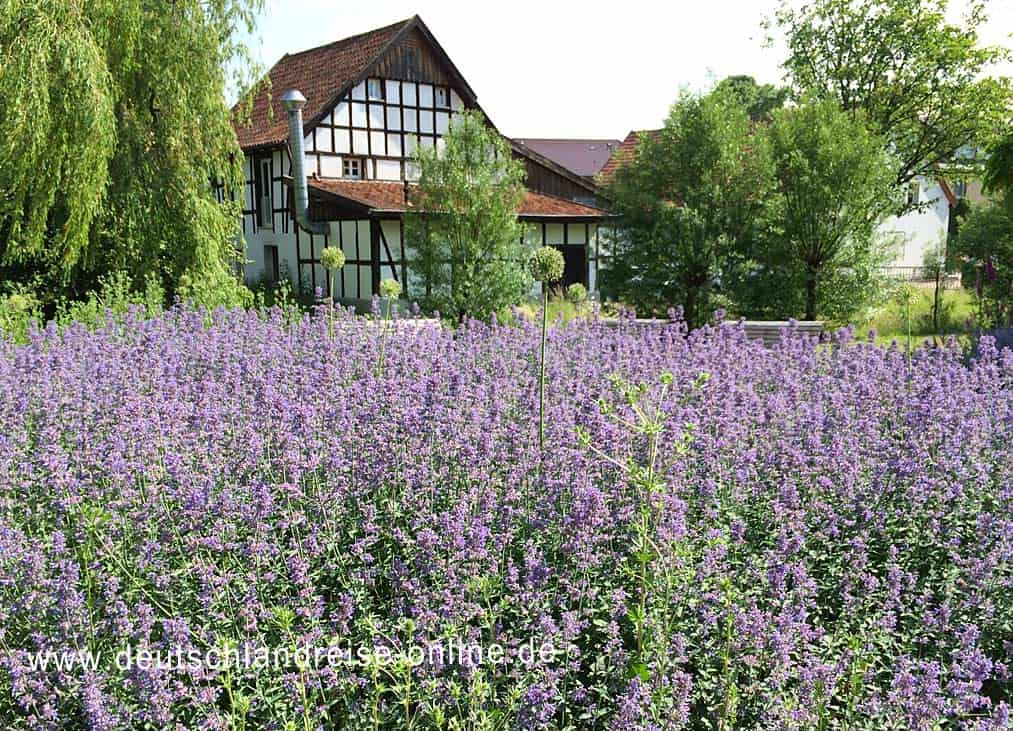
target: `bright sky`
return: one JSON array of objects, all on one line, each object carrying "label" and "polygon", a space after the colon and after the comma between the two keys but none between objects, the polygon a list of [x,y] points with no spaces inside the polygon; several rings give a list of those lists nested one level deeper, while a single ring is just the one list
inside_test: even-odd
[{"label": "bright sky", "polygon": [[[480,104],[501,131],[511,137],[624,137],[629,130],[658,127],[680,88],[703,89],[729,74],[749,74],[761,82],[779,82],[782,47],[765,48],[761,21],[777,8],[777,0],[626,0],[611,3],[544,0],[516,0],[501,3],[457,2],[449,0],[360,0],[354,3],[331,0],[267,0],[269,6],[260,22],[260,57],[267,68],[285,53],[313,47],[419,14],[477,93]],[[983,43],[1009,45],[1013,26],[1013,0],[991,0],[989,25],[982,34]],[[954,19],[958,18],[967,0],[950,0]],[[1013,76],[1013,64],[1008,64],[1001,73]]]}]

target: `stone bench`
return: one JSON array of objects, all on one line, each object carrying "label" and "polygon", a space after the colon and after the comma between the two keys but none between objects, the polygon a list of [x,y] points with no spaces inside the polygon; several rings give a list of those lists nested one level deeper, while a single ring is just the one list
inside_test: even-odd
[{"label": "stone bench", "polygon": [[[745,320],[743,324],[747,338],[763,340],[764,345],[768,347],[778,342],[783,329],[793,326],[797,333],[818,337],[824,330],[824,323],[820,321],[757,321]],[[657,326],[663,326],[669,324],[669,320],[661,319],[618,319],[610,318],[599,320],[600,324],[612,327],[631,325],[636,327]],[[730,320],[722,323],[722,327],[735,327],[739,325],[739,320]]]}]

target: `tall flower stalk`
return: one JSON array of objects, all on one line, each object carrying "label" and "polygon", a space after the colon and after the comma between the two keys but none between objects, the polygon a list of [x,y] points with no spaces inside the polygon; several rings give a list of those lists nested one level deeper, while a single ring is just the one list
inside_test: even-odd
[{"label": "tall flower stalk", "polygon": [[329,296],[330,300],[328,310],[329,319],[328,326],[329,338],[333,340],[333,326],[335,299],[334,273],[345,265],[345,256],[342,250],[336,247],[325,247],[321,253],[321,265],[328,271],[329,291]]},{"label": "tall flower stalk", "polygon": [[378,378],[382,375],[385,351],[387,333],[392,312],[393,301],[397,299],[401,292],[401,285],[396,279],[386,279],[380,282],[380,294],[384,302],[384,316],[380,341],[376,374]]},{"label": "tall flower stalk", "polygon": [[548,297],[549,283],[562,277],[565,263],[562,254],[555,248],[544,246],[534,251],[529,260],[529,270],[532,277],[540,283],[542,297],[540,355],[539,360],[539,416],[538,433],[540,450],[544,450],[544,400],[548,310]]}]

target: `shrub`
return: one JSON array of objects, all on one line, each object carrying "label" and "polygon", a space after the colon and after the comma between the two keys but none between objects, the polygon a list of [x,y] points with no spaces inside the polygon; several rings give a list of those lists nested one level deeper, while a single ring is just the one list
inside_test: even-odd
[{"label": "shrub", "polygon": [[152,317],[163,311],[165,294],[160,282],[155,276],[151,275],[145,280],[143,290],[135,291],[128,276],[122,272],[117,272],[101,279],[99,289],[89,292],[84,300],[61,300],[57,305],[57,321],[62,327],[76,322],[92,328],[105,323],[108,317],[121,318],[127,314],[132,307],[140,307],[148,317]]},{"label": "shrub", "polygon": [[979,299],[978,325],[982,327],[999,327],[1013,323],[1013,193],[1004,200],[972,208],[962,225],[954,243],[955,254],[962,262],[962,278],[964,286],[974,290]]},{"label": "shrub", "polygon": [[576,307],[580,307],[587,303],[588,299],[588,292],[586,287],[580,283],[573,283],[566,288],[566,300]]},{"label": "shrub", "polygon": [[[645,327],[580,320],[550,332],[554,358],[546,374],[545,451],[536,444],[538,325],[406,326],[391,331],[382,378],[373,373],[382,328],[350,317],[329,339],[326,319],[220,310],[210,315],[176,308],[148,322],[135,313],[95,331],[49,328],[23,348],[0,343],[0,677],[0,725],[10,728],[686,728],[1001,728],[1008,713],[1013,504],[1013,355],[983,346],[980,360],[965,364],[957,350],[881,348],[854,344],[842,333],[827,348],[790,333],[768,351],[733,324],[686,333],[683,323]],[[368,650],[363,662],[299,660],[223,669],[188,664],[188,653],[295,649]],[[95,671],[32,667],[40,653],[82,649],[102,654]],[[183,656],[184,666],[117,667],[116,653],[128,648]],[[414,647],[445,650],[453,639],[459,653],[415,666],[395,660]],[[471,644],[505,651],[503,664],[460,657]]]},{"label": "shrub", "polygon": [[28,292],[13,292],[0,297],[0,337],[7,337],[16,342],[22,343],[27,341],[32,321],[41,322],[42,316],[38,301]]}]

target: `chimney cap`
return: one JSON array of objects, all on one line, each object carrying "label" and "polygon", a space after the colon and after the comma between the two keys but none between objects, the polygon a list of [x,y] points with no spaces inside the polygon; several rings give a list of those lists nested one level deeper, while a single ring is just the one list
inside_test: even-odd
[{"label": "chimney cap", "polygon": [[281,102],[286,110],[291,111],[302,109],[307,100],[299,90],[295,89],[288,89],[281,97]]}]

